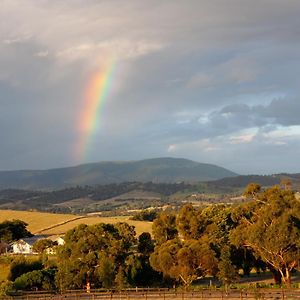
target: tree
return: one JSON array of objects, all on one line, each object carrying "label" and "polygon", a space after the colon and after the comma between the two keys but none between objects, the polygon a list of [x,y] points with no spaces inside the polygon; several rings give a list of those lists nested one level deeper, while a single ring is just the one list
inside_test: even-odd
[{"label": "tree", "polygon": [[57,242],[55,242],[49,239],[39,239],[41,240],[37,240],[33,245],[33,251],[34,251],[41,254],[46,250],[51,248],[56,245],[57,245]]},{"label": "tree", "polygon": [[150,233],[146,232],[144,232],[139,236],[138,241],[138,249],[139,253],[144,254],[142,255],[149,256],[154,250],[154,244],[151,237]]},{"label": "tree", "polygon": [[54,281],[55,271],[54,269],[50,270],[35,270],[24,274],[17,278],[13,284],[14,288],[17,290],[51,290],[55,289]]},{"label": "tree", "polygon": [[220,260],[218,264],[218,270],[219,268],[218,277],[225,285],[226,286],[235,281],[238,277],[238,273],[231,261],[230,252],[230,248],[225,246],[222,250]]},{"label": "tree", "polygon": [[283,190],[276,186],[256,195],[253,202],[245,205],[244,213],[240,213],[239,218],[239,225],[231,233],[231,240],[233,244],[250,248],[259,257],[268,265],[270,269],[280,274],[281,278],[285,284],[290,285],[291,281],[291,271],[298,266],[300,255],[300,203],[296,200],[293,192],[289,190]]},{"label": "tree", "polygon": [[208,239],[211,244],[214,245],[214,249],[220,254],[221,250],[225,245],[229,245],[229,234],[232,229],[238,224],[233,220],[232,215],[232,207],[227,205],[214,205],[205,208],[201,213],[202,222],[204,223],[204,228],[203,235],[207,236]]},{"label": "tree", "polygon": [[244,192],[244,196],[247,197],[251,197],[249,198],[255,199],[256,195],[258,195],[261,190],[261,186],[259,184],[253,183],[249,183],[251,184],[248,184]]},{"label": "tree", "polygon": [[193,204],[185,204],[180,210],[177,217],[177,228],[180,235],[185,239],[196,239],[200,237],[203,232],[205,228],[204,223],[201,219],[201,212],[200,210],[196,210],[192,205]]},{"label": "tree", "polygon": [[21,276],[22,274],[36,270],[40,270],[43,269],[43,265],[41,261],[39,260],[28,260],[23,256],[15,258],[10,266],[10,272],[9,270],[8,280],[13,281],[17,278]]},{"label": "tree", "polygon": [[127,285],[127,283],[125,273],[122,266],[120,266],[116,275],[115,279],[115,283],[118,290],[120,290],[124,289]]},{"label": "tree", "polygon": [[107,288],[113,287],[113,283],[115,278],[115,263],[114,258],[101,253],[99,257],[99,261],[97,266],[96,266],[100,281],[102,282],[102,287]]},{"label": "tree", "polygon": [[154,252],[150,257],[151,266],[156,270],[163,273],[166,276],[180,281],[187,287],[195,280],[209,274],[211,275],[215,275],[217,270],[217,260],[214,252],[207,243],[197,240],[180,241],[179,239],[172,239],[156,247]]},{"label": "tree", "polygon": [[28,224],[20,220],[13,220],[11,221],[5,221],[1,223],[0,224],[0,240],[4,241],[8,243],[26,237],[31,237],[32,235],[26,228]]},{"label": "tree", "polygon": [[60,289],[71,288],[83,288],[87,286],[102,287],[111,287],[114,282],[116,273],[121,265],[123,265],[126,258],[131,252],[131,248],[135,240],[135,234],[134,227],[124,223],[114,224],[116,225],[99,223],[99,224],[89,226],[82,224],[67,232],[64,246],[59,248],[58,259],[58,271],[56,279],[57,283]]},{"label": "tree", "polygon": [[145,221],[149,221],[151,222],[155,220],[158,214],[157,210],[153,209],[149,210],[150,209],[145,209],[135,214],[131,219],[134,220]]},{"label": "tree", "polygon": [[178,232],[176,226],[176,217],[175,213],[171,213],[163,212],[153,221],[152,231],[154,238],[157,244],[161,244],[169,240],[171,240],[177,237],[178,236]]}]

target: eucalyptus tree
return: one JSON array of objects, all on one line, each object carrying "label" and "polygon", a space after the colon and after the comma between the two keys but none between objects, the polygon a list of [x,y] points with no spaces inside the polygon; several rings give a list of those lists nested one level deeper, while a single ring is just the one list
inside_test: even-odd
[{"label": "eucalyptus tree", "polygon": [[246,247],[252,249],[256,255],[264,261],[274,273],[278,272],[282,280],[285,284],[290,285],[291,281],[291,271],[295,268],[299,266],[300,252],[300,203],[295,197],[294,193],[290,190],[281,189],[280,187],[275,186],[264,191],[257,190],[253,196],[253,201],[242,206],[236,211],[236,220],[240,223],[231,233],[231,242],[236,245]]},{"label": "eucalyptus tree", "polygon": [[95,225],[80,225],[67,232],[65,239],[65,243],[58,251],[58,270],[56,279],[59,289],[72,288],[82,288],[86,286],[101,287],[110,287],[114,284],[115,276],[120,268],[125,262],[126,258],[131,252],[131,248],[136,241],[134,227],[124,223],[119,223],[115,225],[99,223]]}]

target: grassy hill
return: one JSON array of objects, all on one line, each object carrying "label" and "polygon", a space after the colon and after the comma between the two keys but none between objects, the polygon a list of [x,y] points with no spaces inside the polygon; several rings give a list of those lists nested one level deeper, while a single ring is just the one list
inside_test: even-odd
[{"label": "grassy hill", "polygon": [[0,210],[0,222],[7,220],[19,219],[26,222],[28,225],[28,230],[34,234],[57,235],[63,235],[69,230],[80,224],[85,224],[90,225],[100,223],[107,223],[114,224],[120,222],[125,222],[131,225],[135,226],[136,233],[139,235],[143,232],[152,232],[152,222],[148,222],[140,221],[129,220],[129,216],[111,217],[83,216],[74,215],[70,214],[58,214],[38,212],[19,211],[9,210]]},{"label": "grassy hill", "polygon": [[188,182],[193,182],[215,180],[238,175],[226,169],[215,165],[200,163],[185,159],[173,158],[155,158],[137,161],[105,162],[93,163],[70,167],[46,170],[0,171],[0,189],[10,188],[27,189],[56,189],[79,185],[83,186],[88,185],[103,184],[138,181],[140,182],[171,183],[183,181]]}]

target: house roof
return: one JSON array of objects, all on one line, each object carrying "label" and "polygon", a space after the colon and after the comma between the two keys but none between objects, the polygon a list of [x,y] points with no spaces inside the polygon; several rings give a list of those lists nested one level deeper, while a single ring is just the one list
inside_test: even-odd
[{"label": "house roof", "polygon": [[46,236],[42,235],[34,235],[36,236],[25,238],[19,239],[19,240],[12,243],[13,244],[17,244],[21,242],[23,242],[29,244],[31,246],[37,241],[41,239],[43,239],[47,238]]}]

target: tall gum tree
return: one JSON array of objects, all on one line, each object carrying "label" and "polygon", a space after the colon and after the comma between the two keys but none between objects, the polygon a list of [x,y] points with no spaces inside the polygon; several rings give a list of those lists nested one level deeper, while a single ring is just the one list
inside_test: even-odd
[{"label": "tall gum tree", "polygon": [[198,240],[194,240],[182,241],[178,239],[169,240],[161,245],[156,247],[154,253],[151,254],[150,259],[151,266],[158,272],[162,272],[165,277],[169,277],[182,282],[186,288],[190,286],[192,282],[205,276],[206,275],[216,275],[217,271],[217,260],[214,251],[210,248],[208,244]]},{"label": "tall gum tree", "polygon": [[264,262],[268,264],[270,269],[279,273],[283,282],[289,286],[291,283],[291,271],[298,266],[300,257],[300,203],[295,197],[293,191],[281,189],[278,185],[261,192],[258,188],[253,195],[253,201],[240,207],[236,212],[236,217],[239,222],[238,226],[232,230],[230,236],[231,242],[237,246],[244,246],[252,249],[256,255],[260,257]]}]

